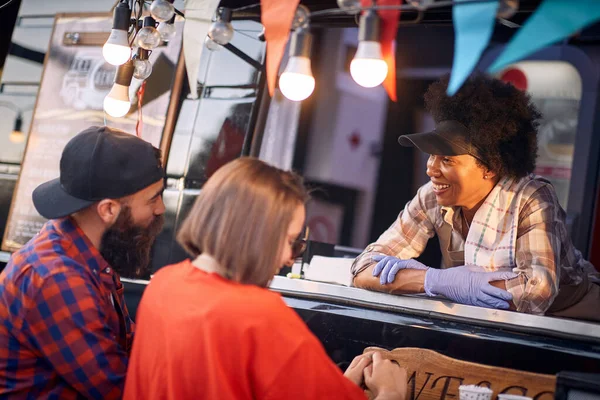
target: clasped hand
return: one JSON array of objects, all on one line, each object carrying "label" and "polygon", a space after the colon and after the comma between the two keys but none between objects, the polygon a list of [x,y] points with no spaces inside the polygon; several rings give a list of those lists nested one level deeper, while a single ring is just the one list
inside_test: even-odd
[{"label": "clasped hand", "polygon": [[441,295],[449,299],[459,303],[489,308],[508,309],[512,296],[508,291],[492,286],[489,282],[516,278],[516,274],[510,271],[490,272],[481,272],[473,271],[466,266],[455,267],[441,270],[430,268],[413,259],[401,260],[392,256],[376,255],[371,258],[378,263],[373,270],[373,276],[379,276],[381,285],[391,284],[401,269],[409,269],[426,270],[424,284],[425,293],[429,296]]}]

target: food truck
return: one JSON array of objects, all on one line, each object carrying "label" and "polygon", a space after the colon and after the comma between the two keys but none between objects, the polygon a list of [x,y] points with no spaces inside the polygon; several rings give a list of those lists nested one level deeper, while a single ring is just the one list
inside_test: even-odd
[{"label": "food truck", "polygon": [[[306,216],[311,235],[306,255],[290,270],[274,278],[270,286],[300,315],[323,344],[330,357],[343,368],[367,347],[428,349],[458,360],[560,377],[555,392],[531,392],[526,384],[505,388],[507,392],[542,399],[568,395],[564,388],[577,382],[589,389],[600,375],[579,378],[571,372],[600,374],[600,324],[475,307],[417,295],[389,295],[351,287],[350,261],[387,228],[420,186],[427,182],[424,156],[417,149],[398,146],[399,135],[430,130],[434,122],[424,109],[423,95],[428,85],[452,71],[456,35],[451,5],[427,8],[422,5],[436,2],[408,1],[401,12],[396,37],[396,101],[391,101],[383,87],[361,88],[351,77],[350,64],[358,48],[357,13],[326,12],[345,2],[329,0],[302,0],[298,20],[310,16],[312,74],[316,83],[313,95],[302,101],[289,101],[278,88],[271,97],[267,88],[266,49],[260,11],[249,1],[224,0],[218,5],[231,10],[234,34],[229,45],[212,45],[200,52],[197,77],[192,83],[181,72],[182,56],[170,70],[173,88],[162,110],[167,118],[160,143],[166,157],[165,225],[152,250],[152,272],[188,257],[174,239],[178,229],[209,176],[224,163],[243,155],[258,157],[277,166],[298,171],[314,191]],[[600,43],[598,22],[560,41],[543,47],[497,72],[495,76],[527,91],[543,114],[536,173],[551,181],[567,214],[568,228],[575,246],[598,268],[600,264],[600,162]],[[500,1],[514,7],[514,13],[497,18],[490,41],[474,69],[484,73],[541,5],[542,0]],[[421,389],[441,398],[458,396],[457,387],[462,381],[460,370],[453,375],[412,376],[412,399],[418,398]],[[140,278],[124,277],[128,307],[133,317],[150,276]],[[419,260],[432,267],[441,265],[439,246],[433,238]],[[282,59],[281,72],[286,65],[288,52]]]}]

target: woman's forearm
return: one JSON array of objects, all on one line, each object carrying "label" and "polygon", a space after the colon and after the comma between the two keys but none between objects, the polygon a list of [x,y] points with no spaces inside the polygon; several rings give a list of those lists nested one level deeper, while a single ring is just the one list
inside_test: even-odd
[{"label": "woman's forearm", "polygon": [[355,276],[353,283],[355,287],[376,291],[392,294],[407,294],[424,293],[424,288],[425,270],[406,269],[398,271],[394,280],[391,284],[381,285],[379,277],[371,275],[376,264],[373,264],[362,271]]}]

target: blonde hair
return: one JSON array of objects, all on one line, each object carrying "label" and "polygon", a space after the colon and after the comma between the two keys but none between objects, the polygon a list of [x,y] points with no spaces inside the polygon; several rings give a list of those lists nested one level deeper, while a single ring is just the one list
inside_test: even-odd
[{"label": "blonde hair", "polygon": [[284,243],[288,228],[297,207],[303,206],[309,198],[301,177],[294,173],[276,168],[254,158],[239,158],[225,165],[215,172],[205,184],[177,235],[177,239],[187,252],[195,257],[205,252],[215,258],[230,279],[243,283],[265,287],[272,278],[276,269],[280,252]]}]

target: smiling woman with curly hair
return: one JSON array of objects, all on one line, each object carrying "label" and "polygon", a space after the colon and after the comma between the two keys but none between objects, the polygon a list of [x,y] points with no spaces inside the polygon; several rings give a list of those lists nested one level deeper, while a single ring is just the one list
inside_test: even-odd
[{"label": "smiling woman with curly hair", "polygon": [[[394,294],[424,292],[429,296],[439,295],[460,303],[492,308],[510,309],[526,313],[551,315],[600,321],[600,276],[572,244],[567,232],[564,213],[551,182],[533,174],[537,155],[537,131],[541,116],[528,95],[509,84],[483,75],[477,75],[470,78],[455,96],[446,96],[448,78],[443,79],[431,85],[425,95],[426,108],[434,118],[436,129],[431,132],[399,136],[399,143],[404,146],[413,146],[430,155],[427,164],[427,173],[431,181],[420,188],[392,225],[356,259],[352,267],[355,286]],[[443,262],[443,269],[430,268],[413,259],[422,253],[428,240],[435,235],[439,237]]]}]

